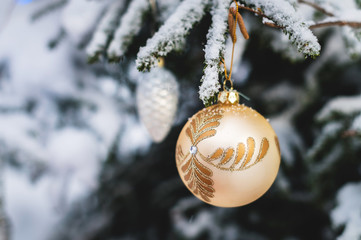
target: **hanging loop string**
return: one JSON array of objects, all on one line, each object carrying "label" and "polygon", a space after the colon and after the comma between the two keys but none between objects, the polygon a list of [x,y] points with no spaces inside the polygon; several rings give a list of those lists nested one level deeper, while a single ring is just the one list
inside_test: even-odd
[{"label": "hanging loop string", "polygon": [[[234,28],[232,29],[231,29],[233,33],[233,37],[232,41],[233,43],[232,47],[231,64],[230,71],[229,75],[228,80],[232,82],[232,87],[233,85],[233,83],[231,79],[233,64],[234,54],[235,44],[237,40],[236,37],[237,20],[237,14],[236,15],[235,16],[235,22],[232,27]],[[234,1],[236,5],[236,13],[237,13],[238,13],[238,5],[236,1],[237,0],[234,0]]]},{"label": "hanging loop string", "polygon": [[237,39],[236,33],[237,23],[245,39],[249,39],[249,36],[245,27],[242,16],[239,14],[238,9],[238,4],[236,0],[234,0],[235,6],[236,4],[236,9],[232,8],[229,9],[228,22],[229,26],[229,30],[232,40],[233,45],[232,46],[231,64],[229,74],[227,74],[227,70],[224,58],[220,61],[224,64],[225,79],[223,83],[223,89],[226,90],[226,85],[228,81],[230,84],[230,89],[233,90],[233,82],[231,79],[232,72],[233,66],[234,54],[235,46]]}]

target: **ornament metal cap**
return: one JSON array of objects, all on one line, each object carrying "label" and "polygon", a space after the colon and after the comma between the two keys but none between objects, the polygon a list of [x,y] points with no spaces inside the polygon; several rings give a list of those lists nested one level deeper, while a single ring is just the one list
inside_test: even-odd
[{"label": "ornament metal cap", "polygon": [[237,91],[235,90],[229,90],[231,91],[223,90],[225,91],[221,91],[218,95],[218,103],[229,104],[238,104],[239,102],[239,95]]}]

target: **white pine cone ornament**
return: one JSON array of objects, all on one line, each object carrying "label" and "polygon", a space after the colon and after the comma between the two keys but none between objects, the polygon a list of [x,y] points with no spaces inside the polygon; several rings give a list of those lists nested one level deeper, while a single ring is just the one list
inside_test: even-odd
[{"label": "white pine cone ornament", "polygon": [[177,107],[179,94],[179,87],[175,77],[171,72],[162,67],[158,67],[143,75],[143,78],[138,83],[136,94],[136,98],[138,113],[142,122],[145,126],[153,140],[156,142],[161,142],[166,137],[172,126],[175,115],[177,111]]}]

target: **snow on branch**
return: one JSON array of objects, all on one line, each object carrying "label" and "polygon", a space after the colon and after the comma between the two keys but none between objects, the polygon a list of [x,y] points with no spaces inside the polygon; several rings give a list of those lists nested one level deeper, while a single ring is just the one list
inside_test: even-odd
[{"label": "snow on branch", "polygon": [[316,118],[319,121],[326,121],[331,118],[332,118],[333,114],[348,115],[350,115],[361,112],[361,96],[346,96],[342,97],[337,97],[328,102],[317,115]]},{"label": "snow on branch", "polygon": [[149,0],[133,0],[129,6],[126,12],[122,17],[120,21],[120,25],[116,30],[114,38],[110,44],[107,52],[110,59],[118,58],[124,55],[128,47],[132,41],[134,36],[139,32],[142,26],[142,22],[143,14],[150,9]]},{"label": "snow on branch", "polygon": [[[298,2],[309,6],[324,14],[328,16],[333,16],[333,12],[332,14],[331,11],[327,8],[329,7],[324,7],[313,2],[306,0],[298,0]],[[320,1],[323,2],[322,0]]]},{"label": "snow on branch", "polygon": [[171,0],[173,1],[167,0],[158,0],[156,1],[157,5],[157,12],[160,22],[164,23],[168,18],[175,10],[179,5],[181,2],[181,0]]},{"label": "snow on branch", "polygon": [[89,62],[97,61],[98,55],[104,51],[110,36],[109,36],[115,29],[117,22],[117,20],[124,5],[123,1],[114,1],[107,9],[105,14],[101,20],[95,31],[91,40],[86,49],[86,53],[88,54],[89,58]]},{"label": "snow on branch", "polygon": [[43,7],[37,11],[31,16],[31,20],[34,21],[35,21],[44,16],[47,14],[49,14],[58,9],[63,7],[67,4],[68,0],[60,0],[56,1],[53,1],[49,2]]},{"label": "snow on branch", "polygon": [[356,239],[360,239],[361,237],[361,202],[361,182],[357,183],[349,183],[342,187],[339,191],[337,195],[337,200],[338,204],[336,208],[332,210],[331,215],[331,219],[334,226],[336,227],[344,225],[345,227],[342,233],[338,238],[339,240]]},{"label": "snow on branch", "polygon": [[349,128],[350,129],[345,130],[342,135],[344,137],[361,137],[361,114],[358,114],[357,116],[353,118],[351,125]]},{"label": "snow on branch", "polygon": [[359,133],[361,133],[361,114],[356,117],[354,119],[351,126],[351,129]]},{"label": "snow on branch", "polygon": [[256,13],[261,12],[257,10],[262,9],[261,15],[269,20],[273,21],[276,26],[282,29],[284,33],[288,35],[292,43],[296,46],[298,51],[306,55],[306,56],[315,57],[319,55],[321,47],[316,37],[309,28],[309,23],[306,23],[301,16],[297,13],[292,5],[288,1],[284,0],[241,0],[242,3],[241,8],[247,7],[251,8],[252,12]]},{"label": "snow on branch", "polygon": [[320,21],[311,25],[310,24],[310,29],[331,26],[348,26],[352,28],[361,28],[361,10],[357,9],[356,3],[353,0],[346,3],[346,1],[341,1],[330,4],[330,2],[323,1],[317,1],[317,4],[304,0],[298,0],[298,2],[308,5],[327,16],[327,17]]},{"label": "snow on branch", "polygon": [[211,11],[212,17],[212,24],[208,32],[207,37],[207,43],[204,50],[205,52],[205,65],[204,74],[201,80],[202,84],[199,91],[200,97],[204,104],[206,104],[210,98],[216,94],[221,87],[218,80],[219,78],[219,73],[223,70],[219,64],[221,59],[224,54],[225,50],[226,33],[227,29],[228,10],[230,5],[230,0],[226,1],[222,0],[215,0]]},{"label": "snow on branch", "polygon": [[352,56],[356,56],[361,54],[361,31],[360,33],[361,25],[361,11],[354,0],[336,1],[330,2],[322,0],[318,0],[317,3],[318,5],[314,4],[320,12],[327,12],[327,17],[320,21],[310,26],[311,29],[315,28],[331,26],[344,26],[341,33],[344,39],[345,44],[347,47],[348,53]]},{"label": "snow on branch", "polygon": [[183,43],[185,38],[189,32],[192,28],[194,24],[200,21],[205,13],[206,6],[208,5],[210,0],[184,0],[177,9],[169,18],[153,37],[148,40],[145,47],[142,47],[138,53],[136,63],[138,70],[142,71],[149,70],[157,64],[157,58],[161,56],[165,56],[171,51],[178,48]]}]

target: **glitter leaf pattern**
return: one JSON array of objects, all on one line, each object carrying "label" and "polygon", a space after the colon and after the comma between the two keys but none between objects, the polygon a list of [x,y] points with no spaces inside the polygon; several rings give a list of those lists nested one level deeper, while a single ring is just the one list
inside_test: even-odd
[{"label": "glitter leaf pattern", "polygon": [[254,161],[252,163],[252,158],[254,157],[256,148],[256,144],[254,138],[248,137],[246,146],[244,143],[239,143],[236,149],[236,151],[231,147],[224,150],[222,148],[218,148],[214,153],[210,154],[210,156],[206,156],[202,155],[202,159],[214,166],[222,170],[227,170],[231,171],[240,170],[245,170],[258,163],[263,159],[268,151],[269,147],[269,142],[267,138],[263,138],[261,142],[258,154]]},{"label": "glitter leaf pattern", "polygon": [[[183,154],[182,147],[178,146],[176,152],[177,163],[185,161],[181,167],[181,171],[189,189],[196,195],[200,196],[205,202],[210,202],[210,198],[214,198],[214,192],[212,176],[213,175],[212,171],[200,162],[197,157],[200,156],[199,152]],[[197,115],[191,122],[189,126],[186,130],[186,134],[190,140],[192,145],[193,149],[197,147],[198,143],[210,137],[214,136],[216,132],[215,128],[219,126],[220,122],[219,121],[223,116],[221,111],[216,114],[212,114],[212,111],[206,111]]]}]

